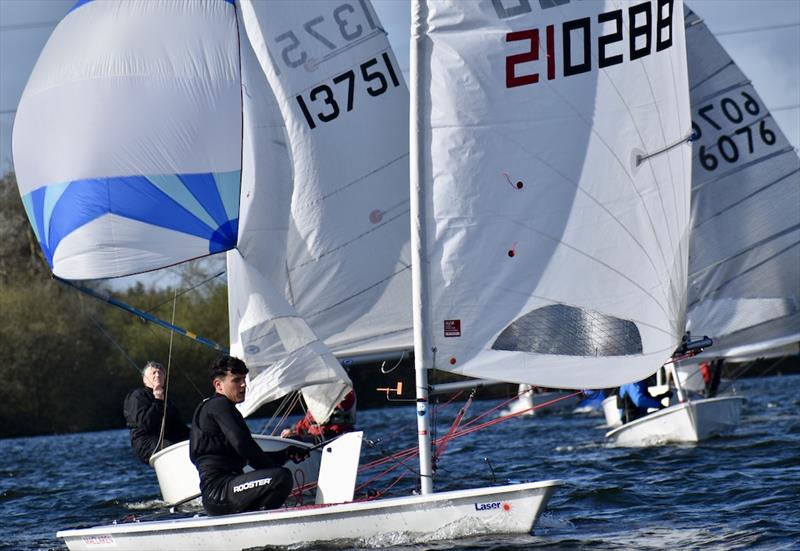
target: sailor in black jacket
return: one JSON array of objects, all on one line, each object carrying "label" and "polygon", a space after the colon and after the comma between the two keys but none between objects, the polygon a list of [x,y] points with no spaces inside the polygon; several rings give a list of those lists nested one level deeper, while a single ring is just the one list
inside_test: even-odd
[{"label": "sailor in black jacket", "polygon": [[[143,463],[148,464],[151,456],[158,446],[164,412],[164,392],[165,372],[163,366],[157,362],[149,361],[142,372],[144,387],[133,390],[125,398],[123,410],[127,426],[130,430],[131,447],[136,455]],[[165,448],[175,443],[189,438],[189,429],[171,402],[166,407],[166,417],[163,442],[159,449]]]},{"label": "sailor in black jacket", "polygon": [[[301,447],[292,446],[277,452],[264,452],[253,439],[241,414],[234,405],[244,400],[246,389],[245,377],[248,371],[243,361],[229,356],[222,356],[211,366],[215,395],[203,401],[196,409],[193,416],[190,439],[190,457],[200,473],[200,486],[204,508],[211,516],[263,509],[273,509],[282,506],[292,487],[291,471],[281,466],[289,459],[299,461],[309,453]],[[248,464],[256,470],[245,474],[242,469]]]}]

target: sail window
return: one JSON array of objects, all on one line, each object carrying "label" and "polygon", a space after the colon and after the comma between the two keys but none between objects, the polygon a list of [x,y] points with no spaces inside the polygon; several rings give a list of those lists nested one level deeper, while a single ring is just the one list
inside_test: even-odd
[{"label": "sail window", "polygon": [[496,350],[528,352],[542,354],[574,356],[616,356],[640,354],[643,349],[640,333],[634,322],[599,313],[561,304],[555,304],[534,310],[515,320],[503,330],[492,345],[492,349]]}]

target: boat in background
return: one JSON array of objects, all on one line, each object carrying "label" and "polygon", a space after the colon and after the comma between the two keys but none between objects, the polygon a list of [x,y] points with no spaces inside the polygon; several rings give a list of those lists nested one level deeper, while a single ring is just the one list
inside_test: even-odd
[{"label": "boat in background", "polygon": [[755,89],[696,13],[686,8],[685,21],[693,120],[692,219],[688,298],[687,331],[712,337],[714,345],[693,356],[670,365],[670,376],[677,392],[677,403],[622,426],[611,397],[603,404],[608,427],[617,427],[605,436],[617,445],[638,446],[671,442],[695,442],[733,431],[740,421],[743,398],[735,395],[695,398],[690,393],[703,391],[706,385],[698,364],[716,359],[739,360],[778,356],[797,349],[800,338],[800,189],[800,158],[779,128]]},{"label": "boat in background", "polygon": [[[352,327],[371,329],[398,324],[399,335],[408,332],[402,313],[413,313],[420,495],[345,502],[274,511],[106,525],[57,533],[72,548],[237,549],[401,533],[424,541],[485,533],[529,533],[559,481],[551,480],[435,493],[427,373],[432,368],[474,377],[555,388],[606,388],[645,378],[677,347],[683,322],[688,254],[690,151],[686,141],[691,126],[681,1],[650,0],[620,11],[616,1],[506,6],[502,2],[412,1],[411,123],[392,99],[404,100],[405,83],[370,3],[187,0],[170,3],[81,2],[57,26],[20,104],[14,149],[30,161],[42,154],[47,173],[31,179],[32,162],[18,172],[22,196],[34,199],[29,214],[54,270],[67,277],[109,277],[238,247],[229,253],[232,349],[255,367],[271,361],[251,382],[255,396],[267,397],[273,376],[289,377],[310,403],[324,408],[348,383],[328,344]],[[366,249],[395,268],[371,286],[323,306],[324,290],[369,266],[336,264],[357,239],[378,239]],[[259,163],[262,147],[277,139],[275,126],[258,122],[265,81],[278,102],[292,167],[292,194]],[[384,157],[383,135],[410,136],[410,209],[405,212],[399,187],[408,148]],[[396,275],[408,272],[403,241],[377,231],[394,223],[411,227],[411,294],[397,297]],[[303,251],[276,246],[276,264],[249,262],[251,245],[278,242],[295,232],[303,238]],[[290,276],[316,261],[326,266],[318,286],[297,297]],[[590,38],[607,27],[596,21],[616,24],[619,36],[598,59],[588,55]],[[241,41],[250,43],[265,79],[249,80]],[[77,199],[93,205],[91,220],[62,218]],[[38,106],[56,118],[55,138],[38,126]],[[267,209],[274,192],[278,211],[255,212],[248,199],[262,193]],[[114,133],[97,133],[85,120],[107,120]],[[314,320],[335,310],[341,313],[317,327]],[[116,61],[92,64],[91,52]],[[57,137],[69,142],[71,155],[63,154]],[[356,233],[336,234],[339,222]],[[389,166],[395,177],[374,176]],[[538,57],[540,38],[549,55]],[[336,392],[312,394],[323,386]]]},{"label": "boat in background", "polygon": [[[569,411],[573,411],[582,399],[582,395],[575,395],[574,391],[543,391],[527,384],[520,384],[518,388],[518,398],[514,401],[510,403],[508,409],[501,411],[500,415],[503,416],[517,414],[521,416],[532,416],[536,414]],[[542,408],[544,404],[548,404],[546,407]],[[555,402],[550,404],[547,402]]]}]

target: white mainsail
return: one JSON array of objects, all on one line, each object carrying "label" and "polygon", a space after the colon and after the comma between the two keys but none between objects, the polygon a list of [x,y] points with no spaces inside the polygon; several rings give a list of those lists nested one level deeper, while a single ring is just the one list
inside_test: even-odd
[{"label": "white mainsail", "polygon": [[693,334],[711,336],[716,343],[702,356],[742,358],[785,353],[785,345],[800,342],[800,160],[750,82],[697,15],[687,9],[685,19],[694,133],[692,210],[687,327]]},{"label": "white mainsail", "polygon": [[[285,259],[266,255],[262,263],[272,265],[270,277],[293,306],[337,355],[352,355],[411,348],[410,277],[408,211],[408,151],[407,128],[408,92],[385,34],[368,2],[337,5],[326,1],[292,2],[255,2],[245,0],[240,5],[246,32],[275,95],[286,127],[294,184],[289,201]],[[319,14],[308,21],[308,13]]]},{"label": "white mainsail", "polygon": [[465,2],[445,0],[415,3],[412,38],[419,59],[414,92],[418,94],[412,138],[418,140],[418,172],[411,171],[418,191],[421,230],[413,266],[423,270],[417,281],[415,329],[426,326],[415,352],[430,367],[479,377],[565,388],[609,387],[640,379],[654,372],[673,351],[683,333],[688,245],[690,146],[685,143],[691,128],[681,1],[654,1],[629,5],[616,2]]},{"label": "white mainsail", "polygon": [[[232,348],[253,368],[248,399],[240,407],[245,414],[288,390],[301,388],[315,419],[324,420],[346,391],[350,381],[332,354],[355,355],[411,349],[407,152],[407,91],[383,30],[368,2],[337,7],[327,2],[241,3],[242,19],[263,71],[251,57],[249,44],[242,46],[244,90],[252,89],[245,101],[245,167],[254,167],[243,183],[238,252],[229,252],[230,318]],[[275,385],[278,373],[292,371],[302,377],[279,377],[285,385]],[[316,382],[340,380],[324,385],[308,386],[310,374]],[[307,22],[309,10],[322,15]],[[347,70],[356,63],[361,71]]]},{"label": "white mainsail", "polygon": [[[227,252],[228,300],[231,353],[245,361],[250,368],[246,400],[237,406],[244,416],[254,413],[261,405],[297,390],[303,393],[306,404],[316,419],[324,422],[351,385],[350,379],[328,349],[279,290],[283,286],[286,267],[285,256],[290,218],[290,207],[293,188],[291,165],[285,128],[277,103],[248,41],[244,40],[241,45],[242,97],[243,102],[242,185],[237,249]],[[240,19],[240,34],[245,37]]]}]

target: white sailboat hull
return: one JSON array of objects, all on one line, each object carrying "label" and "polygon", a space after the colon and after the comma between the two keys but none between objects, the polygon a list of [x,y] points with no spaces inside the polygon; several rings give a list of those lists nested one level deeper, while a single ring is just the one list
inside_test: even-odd
[{"label": "white sailboat hull", "polygon": [[694,400],[673,405],[623,425],[607,433],[605,437],[620,446],[639,447],[674,442],[694,443],[715,436],[730,433],[738,426],[744,397],[735,396],[724,396],[713,398]]},{"label": "white sailboat hull", "polygon": [[[179,442],[160,451],[151,457],[150,462],[156,473],[163,500],[167,503],[174,504],[196,496],[200,493],[199,484],[199,473],[189,457],[189,440]],[[288,468],[293,472],[293,480],[306,484],[316,482],[319,473],[321,453],[317,450],[312,450],[308,458],[298,464],[288,463],[284,466]],[[264,451],[272,452],[284,449],[289,445],[293,445],[310,448],[310,444],[296,440],[264,435],[254,435],[253,438]],[[248,465],[244,471],[252,470]]]},{"label": "white sailboat hull", "polygon": [[347,541],[377,538],[389,545],[399,542],[447,539],[487,533],[530,533],[555,487],[562,483],[557,480],[544,481],[503,486],[322,506],[315,506],[213,517],[204,517],[110,525],[84,529],[61,531],[57,533],[71,550],[90,550],[106,548],[139,550],[209,550],[220,551],[288,545],[318,541]]}]

